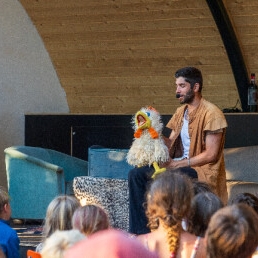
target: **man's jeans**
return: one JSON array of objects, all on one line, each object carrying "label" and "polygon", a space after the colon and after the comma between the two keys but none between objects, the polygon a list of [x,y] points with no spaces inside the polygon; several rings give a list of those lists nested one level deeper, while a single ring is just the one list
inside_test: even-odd
[{"label": "man's jeans", "polygon": [[[154,168],[151,166],[146,166],[142,167],[131,169],[128,175],[129,195],[129,232],[135,234],[144,234],[150,232],[150,230],[147,226],[148,222],[147,218],[145,214],[145,210],[144,205],[146,205],[146,200],[145,195],[147,190],[149,186],[152,181],[151,177],[154,172]],[[197,174],[195,170],[189,167],[180,168],[180,171],[185,174],[192,178],[197,178]]]}]

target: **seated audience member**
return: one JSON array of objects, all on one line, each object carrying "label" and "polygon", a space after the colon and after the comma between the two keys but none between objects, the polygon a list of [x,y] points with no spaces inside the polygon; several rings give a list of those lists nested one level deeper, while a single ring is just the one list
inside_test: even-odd
[{"label": "seated audience member", "polygon": [[[254,194],[248,193],[240,193],[236,195],[230,200],[232,201],[229,201],[229,205],[232,204],[244,203],[248,205],[249,206],[254,209],[254,210],[258,215],[258,199]],[[257,246],[255,254],[251,257],[254,258],[258,258],[258,248]]]},{"label": "seated audience member", "polygon": [[158,258],[157,254],[153,253],[145,248],[142,244],[137,241],[136,239],[130,238],[129,234],[125,233],[125,232],[113,229],[106,229],[93,234],[86,239],[81,241],[70,248],[66,252],[64,258],[105,258],[103,257],[110,258]]},{"label": "seated audience member", "polygon": [[36,249],[37,252],[40,252],[44,244],[44,241],[49,237],[57,230],[68,230],[72,229],[72,217],[75,211],[79,206],[80,208],[80,204],[79,202],[75,197],[66,195],[62,195],[56,197],[52,200],[48,206],[47,210],[44,224],[43,229],[43,242],[38,245]]},{"label": "seated audience member", "polygon": [[89,204],[78,208],[77,209],[74,213],[72,219],[72,225],[74,229],[78,229],[81,232],[87,236],[101,230],[108,229],[109,227],[109,221],[108,216],[104,209],[99,206],[93,204]]},{"label": "seated audience member", "polygon": [[229,204],[233,204],[244,203],[253,208],[258,215],[258,199],[254,194],[248,193],[240,193],[236,195],[229,201]]},{"label": "seated audience member", "polygon": [[190,216],[189,217],[187,230],[194,235],[204,237],[211,217],[215,212],[224,206],[221,200],[218,196],[211,192],[200,192],[192,199]]},{"label": "seated audience member", "polygon": [[208,228],[206,232],[207,248],[207,258],[250,258],[255,251],[258,244],[258,216],[253,209],[244,203],[230,205],[218,210],[212,217],[209,224]]},{"label": "seated audience member", "polygon": [[201,257],[205,257],[205,253],[204,240],[201,238],[187,232],[182,228],[182,222],[184,219],[188,220],[189,213],[191,206],[191,201],[193,194],[192,188],[193,190],[191,179],[185,175],[178,173],[178,170],[169,171],[169,170],[157,176],[155,180],[151,184],[149,189],[147,192],[147,201],[146,214],[149,222],[148,226],[151,228],[151,233],[138,235],[137,238],[146,248],[157,253],[160,258],[177,257],[193,257],[197,258]]},{"label": "seated audience member", "polygon": [[18,258],[20,257],[19,250],[19,244],[20,242],[17,234],[15,230],[10,227],[9,222],[9,221],[11,217],[11,207],[10,205],[8,193],[6,192],[1,188],[0,189],[0,245],[4,254],[7,258]]},{"label": "seated audience member", "polygon": [[44,258],[63,258],[64,256],[65,251],[76,243],[84,239],[85,235],[80,232],[79,230],[64,230],[62,231],[56,230],[50,237],[45,240],[44,246],[41,252],[41,257]]}]

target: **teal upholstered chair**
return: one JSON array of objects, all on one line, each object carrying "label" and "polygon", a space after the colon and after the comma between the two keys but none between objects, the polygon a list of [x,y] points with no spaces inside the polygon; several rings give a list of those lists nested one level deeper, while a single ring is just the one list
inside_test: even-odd
[{"label": "teal upholstered chair", "polygon": [[45,219],[46,211],[48,205],[55,196],[62,194],[73,194],[72,187],[74,177],[83,176],[88,176],[88,162],[68,155],[54,150],[27,146],[13,146],[4,150],[5,154],[6,171],[7,175],[8,191],[10,196],[12,211],[12,218],[23,219]]}]

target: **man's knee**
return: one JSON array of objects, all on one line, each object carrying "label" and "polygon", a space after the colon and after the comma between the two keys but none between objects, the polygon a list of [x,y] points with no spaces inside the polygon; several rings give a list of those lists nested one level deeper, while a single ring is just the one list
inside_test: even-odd
[{"label": "man's knee", "polygon": [[128,178],[134,177],[137,176],[138,173],[137,172],[138,168],[136,167],[132,169],[131,169],[128,174]]},{"label": "man's knee", "polygon": [[128,178],[129,184],[132,181],[145,180],[145,181],[149,179],[153,172],[153,168],[149,166],[145,166],[143,167],[136,167],[130,170],[128,174]]},{"label": "man's knee", "polygon": [[195,179],[196,178],[197,180],[198,176],[197,171],[194,169],[190,167],[182,167],[178,169],[180,170],[179,171],[184,174],[190,177],[191,178]]},{"label": "man's knee", "polygon": [[137,182],[142,180],[143,176],[139,169],[140,168],[134,168],[130,170],[128,174],[128,181],[129,187],[132,183],[133,185]]}]

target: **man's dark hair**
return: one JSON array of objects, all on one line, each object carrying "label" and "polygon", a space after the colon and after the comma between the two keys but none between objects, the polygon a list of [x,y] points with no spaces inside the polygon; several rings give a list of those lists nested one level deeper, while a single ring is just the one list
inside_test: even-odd
[{"label": "man's dark hair", "polygon": [[194,67],[185,67],[176,71],[175,76],[175,78],[184,77],[186,82],[190,83],[192,90],[195,84],[195,83],[199,83],[200,87],[199,88],[199,92],[203,91],[202,90],[203,81],[202,74],[200,70]]}]

